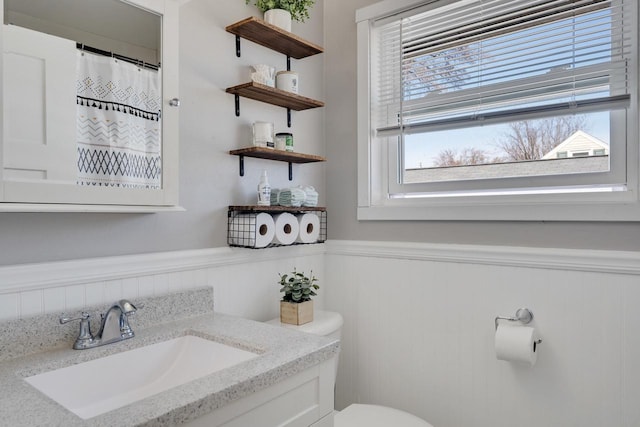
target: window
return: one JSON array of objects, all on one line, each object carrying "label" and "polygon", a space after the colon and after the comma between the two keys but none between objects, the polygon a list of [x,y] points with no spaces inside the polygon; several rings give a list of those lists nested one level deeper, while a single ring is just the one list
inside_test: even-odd
[{"label": "window", "polygon": [[[637,196],[638,178],[637,139],[637,4],[631,0],[466,0],[398,1],[388,0],[357,11],[359,72],[359,219],[617,219],[640,219]],[[620,212],[603,209],[604,204],[619,203]]]}]

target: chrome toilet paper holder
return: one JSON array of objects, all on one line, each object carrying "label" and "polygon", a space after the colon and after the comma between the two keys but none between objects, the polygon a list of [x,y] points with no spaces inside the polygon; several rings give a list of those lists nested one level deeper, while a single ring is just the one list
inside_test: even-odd
[{"label": "chrome toilet paper holder", "polygon": [[[514,317],[509,317],[497,316],[495,319],[495,328],[497,331],[498,325],[498,320],[504,320],[512,322],[516,322],[518,321],[524,324],[529,324],[533,319],[533,315],[532,311],[527,308],[519,308],[516,312]],[[536,340],[537,344],[543,343],[541,339]]]}]

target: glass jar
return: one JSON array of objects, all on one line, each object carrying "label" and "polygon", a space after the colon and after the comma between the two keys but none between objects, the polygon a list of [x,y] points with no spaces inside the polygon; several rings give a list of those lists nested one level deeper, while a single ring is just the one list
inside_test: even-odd
[{"label": "glass jar", "polygon": [[279,150],[290,151],[288,152],[293,152],[293,135],[290,133],[277,133],[275,140],[275,148]]}]

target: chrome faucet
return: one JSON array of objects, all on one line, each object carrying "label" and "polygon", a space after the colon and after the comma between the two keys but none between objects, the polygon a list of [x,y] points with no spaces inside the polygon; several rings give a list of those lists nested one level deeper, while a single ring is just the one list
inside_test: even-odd
[{"label": "chrome faucet", "polygon": [[74,349],[85,349],[92,348],[124,340],[133,337],[134,333],[131,328],[128,321],[128,317],[136,312],[137,308],[129,300],[122,299],[111,306],[106,313],[101,314],[101,324],[100,329],[97,335],[93,336],[91,332],[90,321],[90,314],[83,312],[80,317],[72,318],[62,317],[58,320],[63,324],[76,320],[80,320],[80,332],[73,346]]}]

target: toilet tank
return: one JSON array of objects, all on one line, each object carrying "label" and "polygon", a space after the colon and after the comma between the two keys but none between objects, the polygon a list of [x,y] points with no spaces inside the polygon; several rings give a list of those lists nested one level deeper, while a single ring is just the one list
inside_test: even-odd
[{"label": "toilet tank", "polygon": [[[318,310],[314,310],[314,321],[301,325],[293,325],[280,322],[280,317],[271,320],[265,323],[276,325],[303,332],[335,339],[340,340],[341,338],[341,332],[344,321],[342,316],[336,312]],[[338,357],[335,358],[334,375],[334,380],[337,373]]]},{"label": "toilet tank", "polygon": [[342,335],[342,325],[344,321],[341,314],[332,311],[314,310],[313,315],[313,321],[302,325],[290,325],[287,323],[280,323],[280,318],[271,319],[267,323],[274,325],[279,325],[285,328],[294,329],[298,331],[330,338],[340,339]]},{"label": "toilet tank", "polygon": [[330,338],[341,339],[341,332],[344,320],[340,314],[336,312],[318,310],[314,310],[314,321],[301,325],[294,325],[281,323],[279,317],[266,322],[270,324],[279,325],[283,327]]}]

